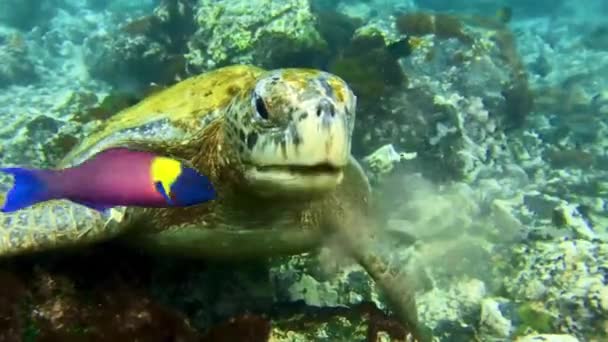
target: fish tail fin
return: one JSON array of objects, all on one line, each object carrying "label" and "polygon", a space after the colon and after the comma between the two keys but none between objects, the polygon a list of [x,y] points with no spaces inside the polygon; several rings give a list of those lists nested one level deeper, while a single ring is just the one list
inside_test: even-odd
[{"label": "fish tail fin", "polygon": [[14,185],[7,193],[4,204],[0,211],[5,212],[13,212],[21,209],[49,199],[51,198],[46,182],[41,176],[41,171],[32,169],[20,168],[15,167],[13,168],[0,168],[0,171],[12,175],[14,178]]}]

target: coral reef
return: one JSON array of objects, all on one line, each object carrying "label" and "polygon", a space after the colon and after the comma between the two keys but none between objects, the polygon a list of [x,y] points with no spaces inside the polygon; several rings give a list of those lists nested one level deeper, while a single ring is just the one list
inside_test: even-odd
[{"label": "coral reef", "polygon": [[[606,136],[608,132],[608,71],[605,23],[587,13],[584,24],[579,17],[585,10],[601,13],[604,3],[584,9],[574,1],[562,0],[548,8],[544,2],[509,1],[513,16],[510,22],[494,17],[499,4],[479,0],[465,3],[474,16],[441,10],[453,9],[453,3],[429,0],[407,1],[333,1],[309,7],[309,1],[261,1],[256,8],[241,1],[161,1],[151,14],[152,2],[92,1],[41,1],[38,10],[22,20],[28,1],[5,1],[0,4],[1,21],[18,29],[2,29],[0,36],[0,120],[0,160],[3,165],[51,166],[86,133],[117,111],[155,89],[188,75],[230,63],[254,63],[265,67],[310,66],[334,71],[349,82],[359,95],[354,151],[371,175],[379,209],[396,244],[385,248],[419,268],[419,313],[440,340],[588,341],[606,339],[607,296],[605,271],[608,231]],[[104,246],[69,258],[41,257],[7,261],[0,276],[0,340],[101,339],[101,332],[116,339],[238,340],[282,340],[356,337],[360,340],[401,340],[405,332],[383,313],[384,305],[369,276],[341,256],[322,253],[272,260],[269,265],[211,265],[177,260],[152,260]],[[1,177],[0,186],[5,190],[9,180]]]},{"label": "coral reef", "polygon": [[[108,340],[135,340],[158,341],[172,340],[197,341],[197,333],[189,325],[186,318],[157,304],[142,291],[137,275],[146,274],[132,263],[125,264],[107,256],[89,254],[87,258],[80,259],[97,265],[91,269],[92,264],[85,265],[69,261],[54,260],[54,264],[24,261],[17,265],[5,266],[1,276],[4,285],[0,298],[4,305],[1,320],[7,329],[1,329],[0,338],[4,340],[91,340],[95,341]],[[131,256],[130,260],[137,260]]]},{"label": "coral reef", "polygon": [[108,32],[102,31],[86,38],[84,55],[87,67],[91,75],[124,89],[131,90],[139,90],[150,83],[171,84],[186,74],[186,61],[183,54],[186,48],[186,41],[195,28],[193,20],[194,10],[191,0],[163,0],[155,9],[153,14],[132,20],[119,28]]},{"label": "coral reef", "polygon": [[396,26],[399,32],[403,34],[415,36],[430,34],[435,34],[437,37],[445,39],[450,38],[455,38],[464,43],[471,43],[471,39],[464,31],[463,25],[460,19],[454,16],[446,14],[432,14],[420,12],[401,14],[396,20]]},{"label": "coral reef", "polygon": [[37,73],[34,65],[28,52],[28,47],[24,37],[19,32],[11,31],[6,32],[0,32],[0,59],[2,62],[0,65],[0,88],[13,84],[27,84],[37,79]]},{"label": "coral reef", "polygon": [[[397,57],[391,54],[385,43],[384,39],[380,34],[373,34],[355,36],[352,40],[347,48],[342,52],[341,56],[333,60],[329,66],[329,70],[334,73],[343,78],[352,86],[354,91],[365,101],[379,98],[386,95],[391,89],[407,83],[407,78],[403,73],[397,61]],[[364,102],[363,107],[366,107]]]},{"label": "coral reef", "polygon": [[422,8],[443,12],[457,11],[463,13],[467,13],[471,12],[478,13],[488,16],[493,15],[500,6],[509,6],[520,16],[536,16],[551,15],[557,13],[569,0],[559,0],[549,3],[545,3],[536,1],[518,0],[503,0],[495,1],[475,0],[462,3],[458,2],[452,2],[440,0],[417,0],[416,3]]},{"label": "coral reef", "polygon": [[197,30],[188,43],[189,52],[185,55],[191,72],[199,72],[226,65],[242,63],[249,64],[254,63],[263,67],[272,68],[280,66],[310,65],[307,57],[313,57],[317,54],[323,54],[327,46],[316,29],[316,21],[307,0],[293,0],[281,2],[269,1],[261,1],[256,7],[239,0],[215,1],[199,0],[196,18]]},{"label": "coral reef", "polygon": [[[525,299],[529,301],[517,308],[520,318],[519,330],[524,331],[529,328],[538,333],[548,333],[558,331],[565,331],[589,337],[594,336],[600,340],[606,337],[603,325],[596,318],[606,315],[608,292],[603,280],[604,272],[599,266],[607,261],[606,243],[597,244],[587,240],[577,239],[556,244],[552,242],[538,242],[519,247],[514,251],[515,255],[514,265],[518,266],[515,272],[516,276],[505,280],[509,296]],[[563,289],[568,289],[568,295],[563,295]],[[578,315],[574,322],[571,315]],[[580,313],[590,311],[587,315]]]},{"label": "coral reef", "polygon": [[253,63],[266,68],[297,66],[317,67],[323,64],[327,54],[327,45],[316,30],[316,20],[305,1],[295,0],[290,3],[265,2],[260,6],[252,7],[237,0],[218,2],[213,1],[163,0],[152,14],[134,19],[117,29],[102,31],[87,38],[84,53],[87,67],[92,76],[129,90],[138,90],[150,83],[167,85],[185,76],[230,64]]},{"label": "coral reef", "polygon": [[10,26],[23,30],[28,30],[37,25],[44,25],[49,18],[51,18],[56,9],[55,4],[53,0],[7,0],[0,3],[0,22],[4,23]]},{"label": "coral reef", "polygon": [[3,265],[0,275],[3,285],[0,295],[1,308],[0,313],[0,340],[89,340],[93,341],[126,340],[164,341],[168,340],[195,341],[291,341],[296,337],[308,340],[323,336],[337,340],[374,341],[383,336],[385,341],[402,340],[409,334],[392,317],[387,315],[371,303],[361,303],[350,308],[340,307],[316,307],[297,302],[278,304],[259,313],[230,313],[225,318],[217,317],[215,323],[195,327],[189,319],[158,300],[149,286],[160,275],[164,282],[173,278],[158,273],[163,271],[162,262],[133,254],[111,245],[93,247],[86,252],[74,252],[59,256],[36,256]]},{"label": "coral reef", "polygon": [[[354,142],[354,150],[357,155],[369,154],[373,147],[393,143],[399,149],[419,152],[417,171],[436,179],[461,179],[474,177],[480,167],[491,164],[495,158],[501,158],[505,144],[503,135],[508,129],[520,127],[532,109],[532,93],[528,87],[527,73],[518,56],[514,43],[505,28],[490,29],[471,26],[454,17],[445,18],[439,14],[431,16],[423,13],[412,13],[397,17],[394,27],[378,22],[359,28],[358,34],[374,32],[385,40],[377,39],[376,46],[385,45],[384,51],[393,52],[396,43],[401,42],[406,47],[397,55],[385,52],[385,60],[374,56],[374,60],[382,60],[382,70],[375,70],[365,61],[355,65],[351,62],[344,70],[329,68],[349,81],[358,90],[361,112]],[[413,34],[403,40],[397,29],[409,26],[425,34]],[[442,18],[452,30],[442,29],[443,34],[436,34],[436,17]],[[424,25],[415,23],[426,20],[434,24],[424,29]],[[366,54],[358,54],[360,59]],[[391,78],[381,78],[390,74]]]}]

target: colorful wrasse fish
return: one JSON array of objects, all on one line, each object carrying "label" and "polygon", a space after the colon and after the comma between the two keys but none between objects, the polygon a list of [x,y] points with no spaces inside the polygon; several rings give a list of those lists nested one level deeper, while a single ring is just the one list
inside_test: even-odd
[{"label": "colorful wrasse fish", "polygon": [[181,207],[199,204],[215,198],[215,191],[209,179],[192,168],[187,167],[175,159],[159,156],[149,152],[137,151],[124,148],[111,148],[95,155],[77,166],[58,170],[17,168],[0,168],[0,171],[10,174],[14,177],[14,184],[7,194],[4,205],[0,211],[11,212],[42,202],[54,199],[66,199],[100,211],[116,206],[160,207]]}]

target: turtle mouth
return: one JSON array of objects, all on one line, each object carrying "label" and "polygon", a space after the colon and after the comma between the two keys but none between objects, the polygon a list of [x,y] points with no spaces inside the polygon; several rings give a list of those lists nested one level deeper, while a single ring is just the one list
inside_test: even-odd
[{"label": "turtle mouth", "polygon": [[277,164],[258,166],[252,167],[245,172],[245,176],[251,186],[261,194],[271,196],[277,195],[281,196],[312,195],[323,194],[334,190],[338,184],[340,184],[344,176],[344,166],[324,162],[310,165],[294,164]]},{"label": "turtle mouth", "polygon": [[285,172],[293,174],[306,175],[314,176],[315,175],[337,175],[342,172],[342,168],[343,167],[328,163],[317,163],[319,164],[307,165],[273,165],[259,166],[255,168],[259,172]]}]

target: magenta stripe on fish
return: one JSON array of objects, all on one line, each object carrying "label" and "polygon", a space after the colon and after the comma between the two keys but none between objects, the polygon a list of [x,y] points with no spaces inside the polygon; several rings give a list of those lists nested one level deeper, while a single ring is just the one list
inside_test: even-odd
[{"label": "magenta stripe on fish", "polygon": [[164,197],[155,190],[151,173],[151,165],[156,156],[150,152],[134,151],[122,148],[115,148],[103,152],[75,167],[61,170],[51,171],[48,176],[49,193],[54,196],[66,198],[76,202],[85,203],[146,206],[160,206],[167,205]]}]

